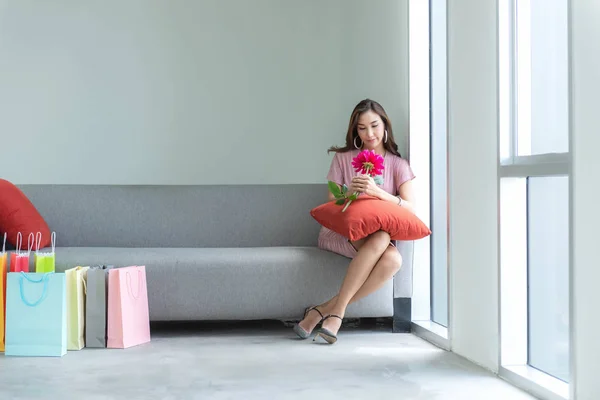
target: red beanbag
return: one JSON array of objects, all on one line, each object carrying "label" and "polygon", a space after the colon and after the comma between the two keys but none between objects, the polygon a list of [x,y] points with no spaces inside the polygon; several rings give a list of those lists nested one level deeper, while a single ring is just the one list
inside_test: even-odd
[{"label": "red beanbag", "polygon": [[35,238],[36,232],[41,232],[42,238],[40,248],[49,246],[51,239],[51,233],[47,224],[30,200],[25,195],[18,187],[6,180],[0,179],[0,232],[7,232],[7,241],[16,247],[17,235],[19,231],[22,234],[23,242],[21,249],[26,249],[27,245],[27,239],[32,232]]},{"label": "red beanbag", "polygon": [[353,241],[362,239],[380,230],[388,232],[392,240],[415,240],[423,238],[431,234],[430,229],[415,215],[401,206],[369,196],[361,195],[358,199],[352,202],[346,210],[342,212],[344,205],[336,205],[334,200],[314,208],[310,212],[312,217],[323,226]]}]

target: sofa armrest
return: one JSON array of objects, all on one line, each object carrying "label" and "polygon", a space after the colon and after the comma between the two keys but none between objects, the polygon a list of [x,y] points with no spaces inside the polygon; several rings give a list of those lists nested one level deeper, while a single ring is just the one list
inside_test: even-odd
[{"label": "sofa armrest", "polygon": [[404,333],[411,332],[412,312],[412,304],[411,299],[413,292],[413,265],[414,241],[396,241],[396,245],[403,259],[403,264],[401,270],[394,276],[393,283],[393,306],[394,310],[393,323],[393,332]]}]

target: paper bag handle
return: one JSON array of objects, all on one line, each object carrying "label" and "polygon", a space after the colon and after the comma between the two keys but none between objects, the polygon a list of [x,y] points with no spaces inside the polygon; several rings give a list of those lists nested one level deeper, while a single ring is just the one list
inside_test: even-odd
[{"label": "paper bag handle", "polygon": [[35,240],[35,237],[32,231],[28,236],[28,250],[27,254],[29,255],[31,252],[33,248]]},{"label": "paper bag handle", "polygon": [[[42,234],[41,232],[37,232],[35,238],[35,252],[38,253],[40,249],[42,238]],[[55,253],[56,241],[56,232],[52,232],[51,235],[51,242],[52,254]]]},{"label": "paper bag handle", "polygon": [[141,293],[142,289],[142,273],[139,269],[138,272],[138,287],[137,296],[134,296],[133,293],[131,285],[131,279],[130,272],[126,270],[126,277],[128,289],[130,295],[134,300],[138,299]]},{"label": "paper bag handle", "polygon": [[[21,271],[19,285],[20,283],[20,296],[23,303],[30,307],[34,307],[41,303],[47,296],[49,277],[49,273],[44,274],[39,280],[31,279],[28,275]],[[28,280],[29,282],[34,283],[39,283],[43,281],[44,285],[42,294],[39,299],[35,303],[31,303],[25,298],[24,291],[24,278]]]},{"label": "paper bag handle", "polygon": [[6,251],[6,244],[7,236],[7,232],[5,232],[4,235],[3,242],[2,253],[3,255]]},{"label": "paper bag handle", "polygon": [[[87,284],[86,279],[83,278],[83,275],[81,280],[83,285],[84,293],[87,297]],[[80,267],[76,267],[80,270],[82,268]]]},{"label": "paper bag handle", "polygon": [[22,241],[22,236],[21,232],[19,232],[17,233],[16,248],[16,253],[19,254],[21,249]]},{"label": "paper bag handle", "polygon": [[38,231],[36,234],[35,246],[35,250],[37,254],[39,252],[42,238],[42,233]]}]

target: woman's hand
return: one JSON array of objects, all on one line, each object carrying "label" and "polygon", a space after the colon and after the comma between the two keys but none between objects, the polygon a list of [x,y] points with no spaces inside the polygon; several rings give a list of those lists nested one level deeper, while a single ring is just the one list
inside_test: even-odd
[{"label": "woman's hand", "polygon": [[378,187],[373,178],[367,175],[360,175],[354,177],[348,189],[348,193],[352,193],[356,192],[363,193],[367,195],[375,197],[379,197],[380,191],[381,193],[381,188]]}]

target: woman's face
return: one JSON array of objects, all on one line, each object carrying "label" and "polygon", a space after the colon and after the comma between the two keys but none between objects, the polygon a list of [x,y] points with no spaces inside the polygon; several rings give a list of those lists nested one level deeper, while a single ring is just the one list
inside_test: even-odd
[{"label": "woman's face", "polygon": [[358,120],[357,129],[359,137],[363,144],[362,148],[369,150],[383,150],[383,145],[385,126],[380,116],[371,110],[369,110],[361,114]]}]

